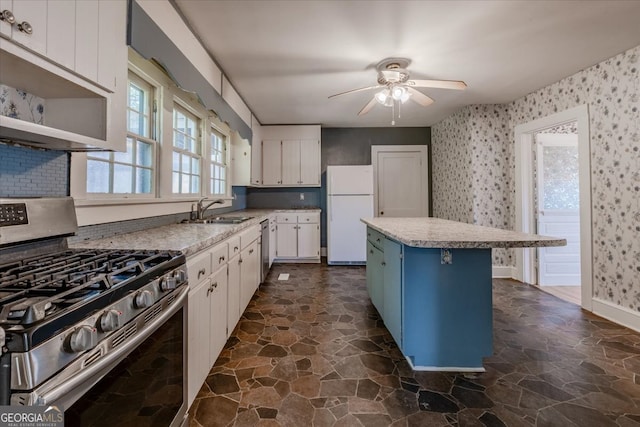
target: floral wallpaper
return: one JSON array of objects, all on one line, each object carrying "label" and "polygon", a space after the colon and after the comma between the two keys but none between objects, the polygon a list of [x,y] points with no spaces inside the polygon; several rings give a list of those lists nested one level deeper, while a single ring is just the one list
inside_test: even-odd
[{"label": "floral wallpaper", "polygon": [[40,124],[44,124],[44,99],[38,97],[27,92],[4,85],[0,85],[0,115],[14,118]]},{"label": "floral wallpaper", "polygon": [[[447,219],[480,225],[508,229],[513,229],[512,206],[509,199],[512,183],[508,161],[511,151],[509,133],[508,111],[505,105],[477,105],[464,108],[432,128],[433,206],[434,216]],[[510,266],[515,264],[511,250],[497,249],[492,251],[494,266]]]},{"label": "floral wallpaper", "polygon": [[[461,121],[456,118],[472,112],[475,108],[484,109],[496,106],[474,106],[468,107],[432,127],[433,165],[443,162],[455,170],[458,166],[472,169],[482,163],[469,163],[466,158],[460,158],[460,148],[447,149],[450,144],[456,145],[460,141],[470,142],[475,135],[484,133],[488,129],[495,129],[508,120],[507,141],[506,148],[497,142],[494,151],[499,148],[501,169],[506,172],[501,189],[493,189],[492,199],[484,197],[487,207],[479,210],[493,217],[494,224],[503,222],[505,212],[501,209],[502,195],[510,207],[514,204],[514,127],[582,104],[588,104],[590,125],[593,273],[594,297],[636,311],[640,311],[640,46],[638,46],[505,105],[501,115],[475,116],[476,122]],[[446,176],[438,176],[434,167],[433,184],[434,212],[443,217],[454,216],[455,212],[475,207],[469,205],[467,192],[462,192],[459,198],[454,194],[446,193],[447,188],[457,189],[460,185],[448,187],[441,182]],[[491,188],[492,179],[486,184],[473,186],[474,195],[478,188]],[[454,199],[466,206],[453,208],[451,204]],[[509,224],[513,224],[515,212],[509,210]],[[488,147],[478,147],[482,152],[488,154]],[[486,178],[485,172],[478,172],[476,176]],[[464,177],[475,174],[471,169]],[[491,201],[496,213],[490,212]]]}]

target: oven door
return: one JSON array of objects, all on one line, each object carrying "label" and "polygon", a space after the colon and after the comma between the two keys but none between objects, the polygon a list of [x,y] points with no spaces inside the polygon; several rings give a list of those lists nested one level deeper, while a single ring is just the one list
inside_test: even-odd
[{"label": "oven door", "polygon": [[104,356],[98,361],[76,375],[44,390],[39,390],[39,402],[49,405],[58,405],[65,409],[65,425],[93,426],[138,425],[179,426],[186,421],[186,359],[187,313],[186,304],[188,291],[187,286],[183,286],[178,297],[167,308],[124,344]]}]

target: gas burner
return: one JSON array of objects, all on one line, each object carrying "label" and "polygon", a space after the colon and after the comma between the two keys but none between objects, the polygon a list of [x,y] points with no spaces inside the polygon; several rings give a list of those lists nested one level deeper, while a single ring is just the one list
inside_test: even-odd
[{"label": "gas burner", "polygon": [[34,323],[45,318],[47,311],[52,309],[52,303],[49,298],[43,297],[34,297],[30,298],[25,298],[3,307],[2,312],[0,312],[0,321],[18,321],[18,323],[26,325]]}]

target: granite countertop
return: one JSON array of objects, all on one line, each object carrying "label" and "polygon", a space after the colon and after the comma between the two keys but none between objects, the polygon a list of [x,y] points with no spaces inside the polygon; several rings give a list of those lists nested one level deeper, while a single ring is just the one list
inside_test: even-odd
[{"label": "granite countertop", "polygon": [[320,209],[310,208],[303,209],[249,209],[230,212],[219,215],[212,213],[207,216],[249,216],[254,218],[238,224],[202,224],[188,223],[172,224],[130,233],[122,234],[106,238],[86,241],[71,244],[70,247],[75,248],[110,249],[138,249],[161,250],[172,250],[181,251],[185,256],[189,256],[218,243],[247,228],[268,219],[272,213],[298,212],[307,213],[320,212]]},{"label": "granite countertop", "polygon": [[564,246],[566,243],[565,239],[518,232],[428,217],[418,218],[377,218],[364,218],[360,221],[383,234],[408,246],[423,248],[502,248]]}]

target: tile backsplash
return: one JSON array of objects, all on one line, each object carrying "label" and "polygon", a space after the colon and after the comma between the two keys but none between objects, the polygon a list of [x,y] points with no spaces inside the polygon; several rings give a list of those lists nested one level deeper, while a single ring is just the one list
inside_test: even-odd
[{"label": "tile backsplash", "polygon": [[0,115],[18,119],[39,124],[44,124],[44,99],[27,92],[0,83]]}]

